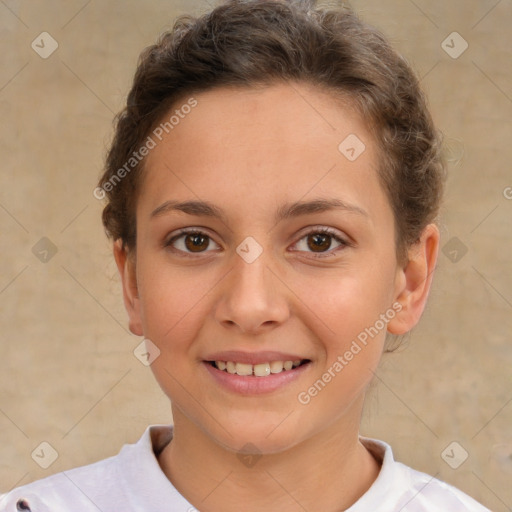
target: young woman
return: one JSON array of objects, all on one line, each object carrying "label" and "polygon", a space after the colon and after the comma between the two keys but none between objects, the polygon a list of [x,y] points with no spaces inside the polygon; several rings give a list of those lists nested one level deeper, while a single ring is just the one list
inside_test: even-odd
[{"label": "young woman", "polygon": [[157,44],[143,51],[125,110],[120,115],[104,173],[95,194],[107,197],[103,218],[121,277],[130,330],[146,339],[147,358],[161,388],[171,400],[174,426],[150,426],[136,445],[126,445],[117,456],[15,489],[0,500],[1,511],[145,511],[258,512],[263,510],[296,511],[483,511],[487,509],[459,490],[395,461],[387,443],[359,436],[359,425],[365,394],[390,336],[406,333],[417,324],[427,300],[438,253],[440,230],[435,226],[445,178],[440,143],[414,73],[378,32],[362,22],[348,9],[323,10],[306,1],[229,1],[201,18],[183,17]]}]

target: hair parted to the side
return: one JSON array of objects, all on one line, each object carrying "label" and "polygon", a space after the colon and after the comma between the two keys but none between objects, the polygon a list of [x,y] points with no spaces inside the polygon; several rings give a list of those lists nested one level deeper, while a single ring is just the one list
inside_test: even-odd
[{"label": "hair parted to the side", "polygon": [[141,54],[126,106],[116,119],[115,135],[106,159],[106,167],[98,185],[105,191],[107,202],[103,212],[103,222],[108,236],[115,240],[120,239],[129,252],[136,247],[135,206],[143,172],[144,159],[112,187],[105,187],[179,100],[186,100],[196,93],[224,86],[247,87],[294,81],[315,85],[331,93],[333,98],[348,99],[360,112],[380,148],[379,176],[395,216],[397,261],[403,266],[407,261],[407,249],[418,240],[425,225],[436,221],[444,188],[445,168],[441,151],[441,138],[433,123],[417,78],[408,64],[391,46],[379,31],[362,21],[347,7],[319,8],[313,0],[229,0],[199,18],[185,15],[177,19],[172,30],[163,34],[155,44],[145,49]]}]

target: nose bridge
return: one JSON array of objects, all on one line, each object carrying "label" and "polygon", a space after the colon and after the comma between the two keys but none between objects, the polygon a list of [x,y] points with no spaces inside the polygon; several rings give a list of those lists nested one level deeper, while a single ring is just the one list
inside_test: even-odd
[{"label": "nose bridge", "polygon": [[223,323],[231,325],[235,324],[245,332],[257,330],[265,325],[275,325],[285,320],[288,315],[287,301],[273,273],[268,267],[273,265],[270,251],[263,251],[254,259],[254,252],[251,258],[245,257],[255,248],[251,248],[246,252],[239,251],[245,247],[241,244],[234,258],[234,265],[229,278],[225,284],[217,311],[218,320]]},{"label": "nose bridge", "polygon": [[234,284],[237,289],[243,293],[247,291],[257,294],[266,294],[268,291],[267,287],[271,286],[269,279],[269,272],[268,268],[269,262],[269,258],[267,254],[262,254],[252,262],[245,261],[241,256],[237,262],[236,260],[234,271],[235,276],[234,280]]},{"label": "nose bridge", "polygon": [[263,252],[253,261],[244,259],[243,255],[236,257],[230,285],[231,290],[230,294],[233,299],[237,299],[239,306],[252,303],[254,307],[263,307],[264,304],[269,302],[272,296],[275,296],[275,290],[271,289],[275,283],[272,283],[272,274],[268,268],[270,258],[267,252]]}]

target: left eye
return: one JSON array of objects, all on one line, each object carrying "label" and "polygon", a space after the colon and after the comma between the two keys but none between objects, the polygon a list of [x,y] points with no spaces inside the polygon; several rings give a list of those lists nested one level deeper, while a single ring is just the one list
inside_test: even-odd
[{"label": "left eye", "polygon": [[[311,232],[307,234],[296,243],[297,250],[321,254],[326,253],[331,253],[340,247],[348,246],[350,244],[329,230],[324,229]],[[338,245],[332,249],[333,242]]]}]

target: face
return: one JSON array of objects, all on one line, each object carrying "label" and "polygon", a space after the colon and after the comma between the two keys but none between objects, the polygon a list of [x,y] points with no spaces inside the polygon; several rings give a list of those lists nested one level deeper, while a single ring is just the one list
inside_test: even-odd
[{"label": "face", "polygon": [[380,161],[376,146],[358,113],[323,91],[303,84],[283,84],[257,89],[218,89],[194,96],[198,103],[147,156],[143,183],[137,205],[137,247],[132,261],[116,249],[132,331],[150,340],[161,352],[151,366],[158,382],[171,399],[175,422],[188,423],[219,445],[236,451],[249,442],[265,453],[280,452],[333,427],[342,432],[359,421],[364,392],[378,364],[387,331],[407,330],[414,316],[405,318],[408,302],[396,303],[414,292],[407,270],[397,266],[393,212],[376,173]]}]

